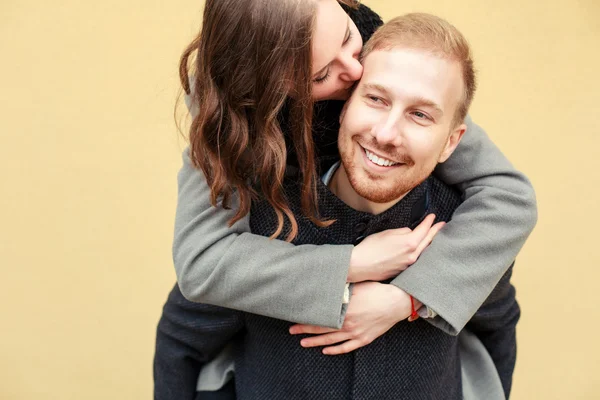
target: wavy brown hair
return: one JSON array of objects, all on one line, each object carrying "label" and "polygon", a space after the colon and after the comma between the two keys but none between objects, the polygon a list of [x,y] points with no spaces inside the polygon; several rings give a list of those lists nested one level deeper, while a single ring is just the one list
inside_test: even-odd
[{"label": "wavy brown hair", "polygon": [[[193,165],[203,171],[211,190],[211,203],[215,206],[220,202],[223,207],[229,208],[234,190],[239,195],[238,211],[229,222],[233,224],[248,214],[252,200],[262,196],[271,204],[277,214],[278,226],[272,237],[278,237],[283,231],[285,216],[291,224],[286,239],[291,240],[297,235],[297,223],[290,209],[282,187],[286,165],[286,144],[278,117],[285,104],[288,129],[297,155],[302,186],[302,212],[319,225],[323,225],[318,216],[316,186],[316,172],[312,131],[313,106],[311,85],[312,45],[311,39],[318,0],[206,0],[201,31],[185,50],[180,61],[179,73],[183,88],[190,97],[194,108],[198,111],[194,117],[189,131],[190,157]],[[354,1],[339,1],[351,5]],[[190,63],[193,67],[190,83]]]}]

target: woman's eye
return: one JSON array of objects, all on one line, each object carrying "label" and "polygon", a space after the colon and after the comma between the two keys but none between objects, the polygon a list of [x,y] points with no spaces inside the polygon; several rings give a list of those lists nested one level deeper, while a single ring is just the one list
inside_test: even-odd
[{"label": "woman's eye", "polygon": [[330,72],[328,70],[327,72],[324,76],[316,78],[314,80],[315,83],[322,83],[326,81],[330,76]]},{"label": "woman's eye", "polygon": [[379,97],[367,95],[368,99],[372,101],[373,102],[377,103],[381,103],[382,101]]},{"label": "woman's eye", "polygon": [[345,45],[350,42],[353,36],[352,31],[353,30],[349,30],[348,36],[347,37],[343,44],[344,45]]}]

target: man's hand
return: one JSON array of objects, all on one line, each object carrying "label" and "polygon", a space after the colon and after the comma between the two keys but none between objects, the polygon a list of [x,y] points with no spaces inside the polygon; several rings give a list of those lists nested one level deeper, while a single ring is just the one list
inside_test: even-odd
[{"label": "man's hand", "polygon": [[[317,336],[301,339],[301,345],[305,347],[330,346],[323,349],[323,354],[334,355],[348,353],[368,344],[386,332],[398,322],[408,317],[411,313],[411,304],[410,297],[407,293],[393,285],[376,282],[363,282],[355,284],[342,328],[337,330],[310,325],[293,325],[290,329],[290,334],[317,334]],[[421,307],[420,303],[415,300],[415,307]],[[344,342],[335,346],[331,346],[341,342]]]},{"label": "man's hand", "polygon": [[369,236],[353,249],[351,257],[347,282],[382,281],[396,276],[417,260],[421,253],[430,243],[445,223],[441,222],[432,226],[436,216],[430,214],[413,230],[405,228],[387,230]]}]

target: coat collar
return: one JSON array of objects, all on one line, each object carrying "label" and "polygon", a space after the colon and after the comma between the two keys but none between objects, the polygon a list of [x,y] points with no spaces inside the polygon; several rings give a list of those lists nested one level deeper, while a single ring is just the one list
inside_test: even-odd
[{"label": "coat collar", "polygon": [[322,219],[336,221],[329,226],[322,228],[322,232],[333,239],[350,236],[354,237],[353,241],[358,242],[367,236],[384,230],[405,227],[414,228],[428,215],[431,181],[431,177],[412,190],[399,202],[381,214],[375,215],[365,212],[355,210],[346,204],[334,194],[330,190],[320,179],[317,183],[317,190],[319,201],[319,212]]}]

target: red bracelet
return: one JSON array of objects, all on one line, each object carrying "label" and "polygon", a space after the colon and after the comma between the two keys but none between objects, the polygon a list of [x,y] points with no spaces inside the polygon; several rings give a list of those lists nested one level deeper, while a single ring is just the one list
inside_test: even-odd
[{"label": "red bracelet", "polygon": [[414,301],[414,299],[412,295],[410,295],[411,305],[411,314],[409,318],[408,317],[409,322],[411,322],[419,318],[419,316],[415,308]]}]

